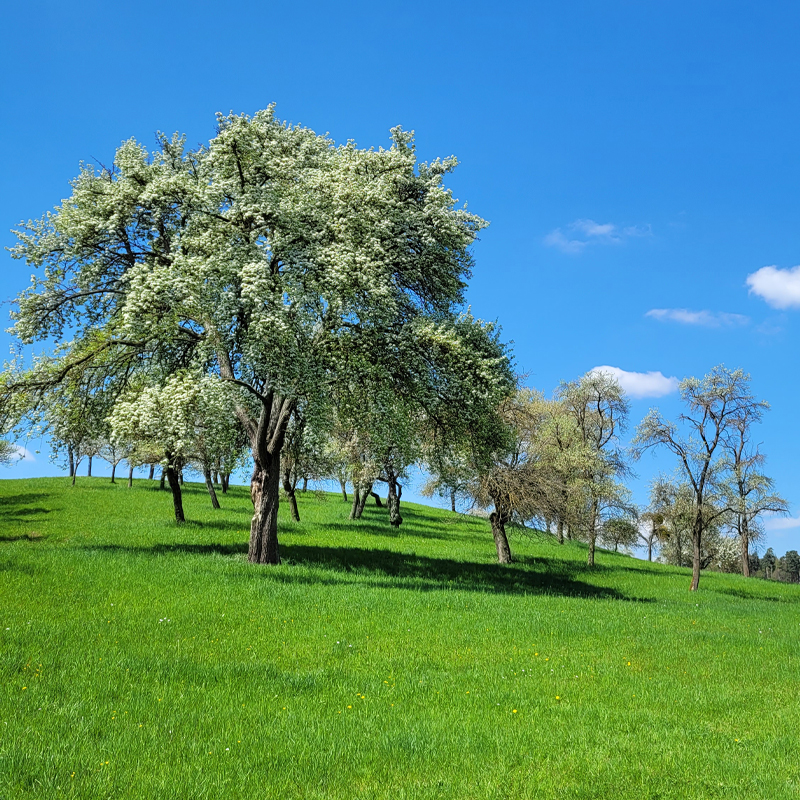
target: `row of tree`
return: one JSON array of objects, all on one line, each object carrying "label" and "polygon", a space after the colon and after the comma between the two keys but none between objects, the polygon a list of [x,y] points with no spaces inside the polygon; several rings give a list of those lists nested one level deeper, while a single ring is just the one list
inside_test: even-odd
[{"label": "row of tree", "polygon": [[27,362],[20,353],[1,376],[1,430],[34,426],[46,432],[74,474],[81,459],[102,456],[113,465],[161,464],[173,496],[175,517],[182,522],[181,475],[186,466],[202,472],[215,505],[214,481],[248,462],[253,507],[248,558],[255,563],[280,563],[276,517],[282,488],[297,519],[296,488],[309,479],[334,479],[353,486],[351,517],[358,519],[378,483],[386,487],[388,524],[401,526],[400,498],[409,467],[421,464],[432,477],[426,491],[487,512],[500,563],[512,560],[506,527],[537,525],[588,543],[588,564],[593,566],[597,542],[623,547],[638,536],[642,522],[625,483],[632,461],[650,447],[665,447],[677,456],[682,479],[654,494],[648,518],[664,553],[689,538],[695,590],[713,529],[734,525],[745,565],[759,514],[786,509],[760,468],[764,457],[751,444],[751,429],[767,406],[750,395],[747,375],[719,367],[701,380],[688,379],[680,386],[687,410],[676,426],[653,412],[638,427],[632,451],[621,446],[630,408],[615,378],[601,371],[561,385],[552,398],[519,387],[498,328],[465,312],[462,299],[472,265],[470,247],[486,222],[458,206],[442,180],[455,166],[455,159],[418,163],[411,135],[394,128],[391,149],[363,150],[278,121],[270,108],[253,116],[219,116],[217,134],[207,146],[188,151],[182,137],[161,137],[153,154],[132,140],[121,146],[110,169],[83,168],[65,202],[43,218],[21,225],[13,255],[40,271],[13,311],[14,331],[23,345],[57,342],[54,349]]}]

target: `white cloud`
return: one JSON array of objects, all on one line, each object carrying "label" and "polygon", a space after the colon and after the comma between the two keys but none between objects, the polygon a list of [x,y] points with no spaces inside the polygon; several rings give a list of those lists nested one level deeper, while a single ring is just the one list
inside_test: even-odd
[{"label": "white cloud", "polygon": [[707,310],[695,311],[684,308],[673,308],[669,309],[659,308],[646,312],[645,316],[664,321],[668,320],[684,324],[711,327],[746,325],[750,322],[749,317],[740,314],[725,312],[712,312]]},{"label": "white cloud", "polygon": [[36,460],[33,454],[29,452],[26,448],[17,445],[13,445],[13,449],[15,450],[17,455],[20,460],[28,462],[35,462]]},{"label": "white cloud", "polygon": [[772,306],[781,309],[800,307],[800,265],[787,269],[781,269],[775,266],[766,266],[747,276],[746,282],[749,288],[750,293],[759,296]]},{"label": "white cloud", "polygon": [[631,397],[636,399],[648,397],[660,397],[678,390],[679,382],[677,378],[664,376],[660,371],[640,372],[627,371],[617,367],[604,365],[593,368],[591,372],[605,372],[616,378],[623,390]]},{"label": "white cloud", "polygon": [[582,252],[587,246],[595,244],[620,244],[627,238],[638,236],[646,236],[651,234],[650,226],[643,227],[633,226],[622,228],[610,223],[598,223],[590,219],[578,219],[563,228],[558,228],[545,236],[543,241],[546,246],[556,247],[564,252],[574,254]]},{"label": "white cloud", "polygon": [[778,516],[769,518],[764,521],[764,528],[768,531],[774,531],[790,529],[800,527],[800,517],[796,518],[786,517],[776,517]]}]

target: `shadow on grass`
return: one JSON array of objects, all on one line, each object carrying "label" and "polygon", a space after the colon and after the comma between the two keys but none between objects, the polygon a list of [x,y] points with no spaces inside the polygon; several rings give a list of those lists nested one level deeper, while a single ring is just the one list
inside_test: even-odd
[{"label": "shadow on grass", "polygon": [[[286,583],[302,583],[319,585],[354,584],[361,578],[372,588],[412,589],[419,591],[451,590],[489,592],[516,595],[557,595],[642,602],[655,602],[651,599],[626,595],[612,588],[595,586],[580,579],[587,574],[559,560],[536,559],[536,569],[525,563],[506,565],[464,562],[396,552],[390,550],[347,547],[324,547],[293,544],[282,546],[281,551],[286,569],[252,568],[246,579],[261,578]],[[158,556],[179,554],[239,556],[247,554],[247,544],[205,544],[175,543],[142,547],[119,545],[86,546],[86,549]],[[311,574],[293,570],[292,565],[323,569],[328,575]]]},{"label": "shadow on grass", "polygon": [[[30,523],[34,518],[51,513],[52,509],[40,505],[36,506],[32,505],[47,500],[51,500],[50,496],[44,493],[22,493],[0,497],[0,522],[5,523]],[[0,533],[0,541],[18,541],[24,539],[35,539],[42,538],[37,535],[15,535],[5,536]]]},{"label": "shadow on grass", "polygon": [[750,600],[786,603],[800,603],[800,593],[795,597],[779,596],[781,597],[765,595],[754,591],[753,592],[742,589],[722,588],[718,589],[705,587],[708,591],[720,594],[728,595],[743,599]]}]

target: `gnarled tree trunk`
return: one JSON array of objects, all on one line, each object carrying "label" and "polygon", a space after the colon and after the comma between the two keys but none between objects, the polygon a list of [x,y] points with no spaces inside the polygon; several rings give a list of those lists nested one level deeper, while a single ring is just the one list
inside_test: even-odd
[{"label": "gnarled tree trunk", "polygon": [[504,509],[496,504],[495,509],[489,516],[497,553],[499,563],[503,564],[512,563],[512,558],[511,551],[505,529],[505,524],[510,521],[510,514]]},{"label": "gnarled tree trunk", "polygon": [[279,505],[280,471],[280,450],[276,453],[268,454],[265,463],[255,460],[251,483],[251,496],[254,506],[254,515],[251,522],[251,531],[248,555],[248,560],[254,563],[277,565],[281,563],[279,553],[277,533],[277,520]]},{"label": "gnarled tree trunk", "polygon": [[403,521],[400,512],[400,499],[402,492],[402,488],[397,479],[394,473],[390,473],[387,482],[388,488],[387,507],[388,505],[390,523],[392,527],[399,528]]}]

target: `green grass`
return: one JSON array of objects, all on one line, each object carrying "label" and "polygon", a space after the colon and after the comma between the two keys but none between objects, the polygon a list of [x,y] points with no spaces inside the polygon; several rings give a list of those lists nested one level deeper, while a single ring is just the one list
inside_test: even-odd
[{"label": "green grass", "polygon": [[394,533],[380,510],[369,507],[362,522],[348,522],[348,507],[334,496],[301,496],[301,524],[281,518],[282,567],[253,567],[245,559],[251,505],[243,488],[235,487],[214,513],[202,486],[186,486],[187,526],[171,523],[171,498],[142,480],[134,488],[82,477],[73,490],[66,478],[0,482],[0,798],[709,798],[800,797],[798,680],[800,676],[800,587],[704,573],[699,594],[688,593],[689,572],[600,551],[595,571],[584,568],[585,547],[541,538],[512,537],[517,564],[499,567],[486,521],[404,504],[402,530]]}]

